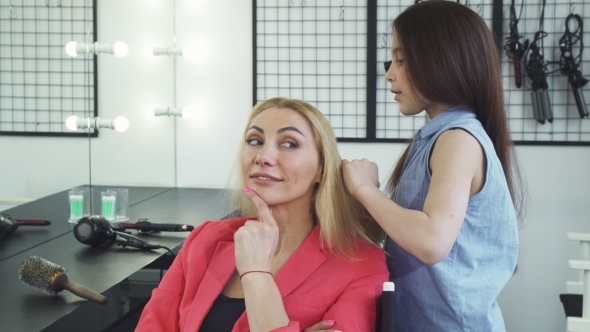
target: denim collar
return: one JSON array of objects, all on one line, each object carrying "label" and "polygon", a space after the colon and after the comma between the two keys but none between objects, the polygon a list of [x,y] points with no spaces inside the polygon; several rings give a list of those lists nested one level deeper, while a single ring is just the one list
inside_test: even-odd
[{"label": "denim collar", "polygon": [[476,117],[472,110],[467,107],[463,106],[454,106],[442,112],[433,118],[428,121],[425,125],[420,128],[414,137],[414,139],[423,139],[432,135],[438,131],[449,123],[460,117],[465,118],[474,118]]}]

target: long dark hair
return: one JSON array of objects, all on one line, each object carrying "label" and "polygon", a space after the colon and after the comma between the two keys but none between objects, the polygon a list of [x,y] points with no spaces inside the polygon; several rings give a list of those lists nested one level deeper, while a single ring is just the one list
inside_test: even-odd
[{"label": "long dark hair", "polygon": [[[451,105],[462,105],[470,108],[482,124],[492,142],[503,169],[514,204],[520,220],[523,214],[523,182],[515,154],[506,116],[501,71],[500,52],[489,29],[481,17],[471,9],[454,1],[436,0],[427,0],[408,7],[392,22],[392,30],[396,39],[404,52],[404,68],[408,82],[412,89],[428,101]],[[407,148],[395,168],[386,188],[394,195],[401,176],[403,165],[408,153]]]}]

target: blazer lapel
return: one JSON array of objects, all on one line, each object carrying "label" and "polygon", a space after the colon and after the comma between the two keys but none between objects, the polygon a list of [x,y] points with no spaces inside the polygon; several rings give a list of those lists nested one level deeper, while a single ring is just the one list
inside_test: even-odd
[{"label": "blazer lapel", "polygon": [[283,299],[288,295],[309,277],[321,264],[327,260],[326,255],[322,252],[327,249],[322,248],[319,243],[319,226],[316,226],[297,250],[293,254],[279,271],[275,278],[276,283]]},{"label": "blazer lapel", "polygon": [[[322,248],[319,243],[319,228],[317,225],[300,246],[287,261],[274,278],[283,299],[288,295],[309,277],[323,262],[327,260]],[[231,332],[245,332],[250,331],[246,312],[243,313],[234,326]]]},{"label": "blazer lapel", "polygon": [[186,326],[192,329],[198,330],[216,298],[218,297],[234,272],[236,268],[235,261],[235,246],[233,241],[219,241],[209,263],[206,271],[195,295],[195,299],[200,299],[197,301],[193,301],[189,310]]}]

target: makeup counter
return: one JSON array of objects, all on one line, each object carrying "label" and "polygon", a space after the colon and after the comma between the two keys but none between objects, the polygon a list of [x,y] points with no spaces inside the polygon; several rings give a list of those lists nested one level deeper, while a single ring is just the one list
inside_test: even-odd
[{"label": "makeup counter", "polygon": [[[166,249],[147,250],[118,246],[112,240],[98,247],[86,245],[78,241],[73,234],[74,223],[69,223],[68,189],[58,193],[0,212],[16,219],[42,219],[51,221],[51,225],[40,227],[20,227],[13,233],[0,238],[0,292],[4,305],[0,313],[1,330],[12,331],[89,331],[132,331],[152,290],[159,282],[161,274],[174,260]],[[197,226],[205,221],[220,219],[232,212],[224,199],[224,190],[218,189],[152,187],[126,187],[129,191],[129,223],[148,218],[151,223],[170,223]],[[55,295],[49,295],[25,284],[19,280],[18,271],[24,260],[33,255],[41,257],[66,269],[69,280],[93,290],[107,297],[109,303],[102,305],[85,300],[65,290]],[[127,230],[133,235],[151,244],[164,246],[177,253],[189,232],[157,232],[143,233],[136,230]],[[100,195],[93,194],[93,207],[100,206]],[[91,186],[94,193],[107,189],[107,186]]]}]

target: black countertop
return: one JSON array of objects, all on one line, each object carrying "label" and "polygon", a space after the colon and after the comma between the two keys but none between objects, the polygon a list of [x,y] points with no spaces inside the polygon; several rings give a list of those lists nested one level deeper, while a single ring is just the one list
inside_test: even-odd
[{"label": "black countertop", "polygon": [[[19,253],[72,231],[74,224],[68,222],[69,214],[68,190],[63,191],[1,212],[7,214],[16,219],[42,219],[51,221],[52,224],[48,226],[30,227],[24,226],[19,227],[13,234],[0,238],[0,261]],[[124,187],[129,189],[129,202],[130,208],[135,205],[172,189],[169,187]],[[99,211],[100,203],[100,192],[117,186],[92,186],[95,193],[93,196],[93,204],[95,212]]]},{"label": "black countertop", "polygon": [[[24,284],[18,279],[18,270],[23,261],[31,255],[37,255],[66,268],[70,281],[83,285],[100,293],[104,292],[166,253],[164,249],[149,251],[143,251],[133,248],[124,248],[111,243],[98,247],[87,246],[77,241],[69,229],[67,220],[68,206],[65,202],[67,191],[28,203],[27,212],[14,217],[22,218],[45,218],[42,213],[36,214],[33,209],[39,207],[46,213],[51,210],[55,216],[65,213],[62,220],[54,224],[63,224],[60,231],[49,230],[46,235],[36,234],[37,238],[43,240],[37,245],[27,248],[14,241],[2,244],[3,248],[16,253],[0,262],[0,295],[4,303],[4,309],[0,311],[0,320],[3,331],[38,331],[48,327],[65,316],[78,314],[82,312],[100,312],[106,310],[111,303],[104,306],[84,300],[67,291],[51,296]],[[147,217],[151,222],[162,223],[184,223],[196,226],[205,221],[220,219],[230,212],[228,205],[224,204],[223,189],[204,189],[162,188],[161,193],[155,188],[147,188],[143,193],[141,188],[130,189],[130,222]],[[159,244],[171,249],[178,248],[189,233],[185,232],[169,232],[142,234],[132,231],[136,235],[152,244]],[[80,331],[102,331],[99,317],[96,322],[88,321],[89,326],[80,326]],[[31,235],[22,233],[21,238],[27,237],[27,242],[31,242]],[[14,207],[9,214],[21,211]],[[16,250],[12,250],[13,245],[23,249]],[[58,204],[58,208],[51,208],[52,204]]]}]

